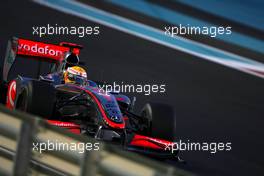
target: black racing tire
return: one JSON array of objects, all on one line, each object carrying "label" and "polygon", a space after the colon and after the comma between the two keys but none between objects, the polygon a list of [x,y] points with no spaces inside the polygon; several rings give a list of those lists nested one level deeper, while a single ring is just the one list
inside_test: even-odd
[{"label": "black racing tire", "polygon": [[16,109],[39,116],[45,118],[51,118],[53,114],[56,98],[55,88],[50,84],[45,82],[37,81],[29,81],[23,87],[21,92],[17,98],[16,103]]},{"label": "black racing tire", "polygon": [[174,110],[175,109],[171,106],[166,104],[158,103],[148,103],[142,108],[141,115],[142,117],[147,119],[147,123],[146,125],[148,126],[147,135],[149,135],[152,137],[163,139],[171,141],[175,141],[176,140],[175,136],[176,132],[176,118]]},{"label": "black racing tire", "polygon": [[6,87],[0,80],[0,102],[1,104],[5,104],[6,102],[7,89],[7,85]]}]

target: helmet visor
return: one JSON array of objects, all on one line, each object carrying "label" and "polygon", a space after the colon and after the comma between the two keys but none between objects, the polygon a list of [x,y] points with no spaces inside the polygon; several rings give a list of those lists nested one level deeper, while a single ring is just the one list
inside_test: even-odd
[{"label": "helmet visor", "polygon": [[85,85],[86,81],[86,78],[79,75],[75,75],[70,73],[68,73],[68,79],[72,82],[79,85]]}]

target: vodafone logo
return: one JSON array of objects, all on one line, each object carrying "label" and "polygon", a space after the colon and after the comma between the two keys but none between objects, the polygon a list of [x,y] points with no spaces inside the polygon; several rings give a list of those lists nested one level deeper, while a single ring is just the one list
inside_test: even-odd
[{"label": "vodafone logo", "polygon": [[65,52],[69,51],[69,48],[57,45],[50,44],[39,42],[32,41],[28,40],[20,39],[18,40],[17,53],[17,54],[33,56],[45,57],[47,58],[59,60],[64,58],[62,57]]},{"label": "vodafone logo", "polygon": [[20,44],[19,46],[18,44],[18,50],[23,50],[21,51],[27,52],[46,55],[52,56],[56,56],[57,57],[62,55],[63,54],[62,51],[51,49],[53,48],[49,48],[51,47],[47,45],[43,47],[42,47],[37,44],[36,44],[32,46],[24,44]]}]

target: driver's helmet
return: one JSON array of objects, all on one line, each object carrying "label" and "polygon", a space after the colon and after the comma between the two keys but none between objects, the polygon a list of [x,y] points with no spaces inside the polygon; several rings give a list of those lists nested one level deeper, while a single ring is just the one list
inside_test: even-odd
[{"label": "driver's helmet", "polygon": [[68,83],[81,85],[85,85],[87,81],[87,75],[86,70],[79,66],[74,66],[72,67],[68,67],[66,71],[64,73],[64,79],[65,83]]}]

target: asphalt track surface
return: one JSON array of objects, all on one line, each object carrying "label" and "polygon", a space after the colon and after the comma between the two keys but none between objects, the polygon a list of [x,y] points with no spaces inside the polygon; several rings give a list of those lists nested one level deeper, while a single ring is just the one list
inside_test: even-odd
[{"label": "asphalt track surface", "polygon": [[[182,157],[189,162],[185,165],[167,161],[173,165],[183,168],[199,175],[264,175],[263,127],[264,121],[263,117],[264,111],[264,80],[226,67],[209,62],[187,54],[129,35],[101,25],[72,16],[64,14],[28,1],[1,1],[0,10],[1,27],[0,32],[0,51],[1,61],[4,55],[7,41],[11,36],[21,37],[54,43],[62,41],[75,42],[84,45],[85,49],[81,52],[81,59],[87,61],[88,76],[93,79],[132,83],[166,84],[166,93],[147,96],[141,94],[137,95],[137,110],[148,101],[158,101],[170,104],[175,107],[177,115],[177,135],[179,139],[197,142],[232,142],[232,150],[228,152],[222,151],[212,154],[208,152],[182,152]],[[100,35],[81,38],[74,36],[45,36],[41,38],[32,35],[32,26],[42,26],[48,23],[70,26],[100,26]]]}]

